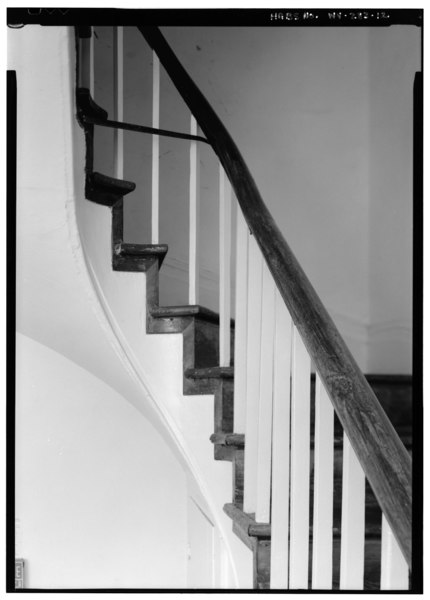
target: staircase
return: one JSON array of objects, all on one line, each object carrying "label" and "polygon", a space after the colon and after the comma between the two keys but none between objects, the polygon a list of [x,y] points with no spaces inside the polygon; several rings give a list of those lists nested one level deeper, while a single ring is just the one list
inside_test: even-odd
[{"label": "staircase", "polygon": [[[211,438],[215,460],[230,461],[232,466],[232,498],[226,498],[224,511],[231,519],[234,533],[253,552],[254,588],[263,590],[289,587],[295,589],[355,589],[356,549],[354,522],[361,519],[364,536],[361,542],[364,564],[357,570],[362,572],[362,590],[379,590],[383,580],[385,589],[404,589],[408,586],[406,556],[410,561],[410,530],[404,539],[407,505],[402,515],[393,496],[396,487],[401,498],[407,497],[408,461],[412,446],[411,415],[411,381],[407,378],[367,377],[379,403],[347,357],[341,367],[352,379],[336,375],[331,361],[340,344],[337,333],[322,315],[323,326],[309,321],[323,314],[297,269],[294,278],[298,285],[297,300],[289,298],[296,293],[282,289],[283,282],[292,279],[280,265],[284,260],[291,271],[297,268],[284,247],[266,241],[278,235],[264,211],[259,210],[257,219],[269,224],[252,231],[262,251],[260,258],[262,297],[260,312],[264,313],[266,290],[271,288],[263,282],[273,275],[280,291],[266,300],[278,316],[278,304],[284,299],[297,329],[291,330],[292,366],[284,381],[291,390],[291,437],[287,436],[289,457],[288,490],[288,496],[279,496],[274,487],[275,472],[280,459],[276,457],[276,394],[276,355],[265,365],[266,355],[259,354],[260,390],[266,374],[273,372],[273,438],[259,439],[267,416],[272,431],[272,394],[269,407],[257,398],[257,405],[250,408],[250,398],[237,398],[238,379],[246,371],[250,390],[250,365],[237,364],[238,345],[243,348],[244,318],[232,320],[228,310],[218,314],[197,304],[178,306],[159,306],[159,273],[169,247],[163,243],[133,244],[124,242],[123,225],[124,197],[136,187],[132,183],[93,171],[94,126],[113,126],[157,133],[157,129],[108,121],[108,114],[93,101],[90,91],[81,84],[77,91],[78,118],[84,128],[87,142],[86,199],[112,208],[112,267],[114,271],[145,273],[147,301],[146,327],[149,334],[181,333],[183,338],[183,390],[186,395],[214,394],[214,432]],[[231,149],[229,137],[213,119],[209,109],[191,85],[158,32],[151,28],[140,28],[145,38],[157,53],[169,73],[176,72],[175,83],[206,133],[206,138],[192,134],[174,134],[189,140],[211,142],[234,186],[248,226],[255,227],[251,217],[257,213],[253,182],[249,183],[239,159]],[[333,432],[327,443],[332,479],[331,506],[322,501],[321,465],[321,446],[323,385],[336,410],[327,413]],[[329,584],[323,567],[316,565],[325,546],[318,517],[324,509],[329,517],[331,542]],[[303,488],[300,472],[300,442],[296,423],[305,423],[309,470],[307,487]],[[249,465],[254,447],[259,465],[255,474],[256,510],[251,510]],[[292,508],[276,522],[288,524],[276,541],[275,502]],[[350,456],[358,449],[364,471],[353,484],[351,500],[347,487],[359,469]],[[290,571],[289,584],[279,585],[282,568],[271,566],[274,555]],[[363,490],[365,504],[349,513],[344,504],[354,505],[354,490]],[[297,421],[297,397],[309,409],[308,420]],[[298,357],[308,351],[317,374],[311,372],[309,355],[307,367],[297,367]],[[298,520],[303,524],[301,531],[294,531],[302,493],[308,498]],[[385,472],[384,495],[375,483],[376,473]],[[264,498],[259,497],[263,477],[269,478],[269,487]],[[380,443],[387,453],[373,461],[374,449]],[[248,264],[258,245],[250,238]],[[275,324],[273,320],[269,345],[274,353]],[[383,512],[387,515],[391,527],[382,532]],[[297,311],[309,301],[312,306],[306,316]],[[252,302],[249,298],[246,317],[252,321]],[[252,411],[258,416],[253,426],[247,422]],[[261,344],[267,343],[260,316]],[[304,383],[304,391],[295,392],[298,379]],[[294,550],[301,559],[301,566],[295,566]],[[352,400],[357,398],[364,402],[355,409]],[[244,277],[251,287],[252,275],[248,271]],[[387,412],[399,438],[385,416],[382,407]],[[81,41],[87,39],[90,32],[81,32]],[[384,547],[387,543],[391,549],[386,559]],[[272,543],[285,549],[273,551]],[[245,420],[238,415],[239,410],[247,415]],[[303,530],[308,538],[303,547]],[[306,403],[301,399],[309,389]],[[320,358],[323,346],[327,355]],[[302,348],[299,334],[306,343]],[[257,440],[251,437],[257,429]],[[396,545],[405,542],[400,551]],[[243,429],[235,429],[240,421]],[[366,478],[373,479],[372,487]],[[396,570],[402,574],[399,581]]]},{"label": "staircase", "polygon": [[[159,306],[159,273],[168,250],[166,245],[123,244],[122,240],[123,218],[123,192],[115,181],[109,182],[100,178],[92,181],[102,181],[99,188],[95,185],[92,190],[92,199],[104,204],[108,196],[112,203],[112,268],[117,271],[147,273],[147,332],[160,334],[181,333],[183,337],[183,390],[185,395],[202,394],[214,394],[214,432],[211,438],[214,449],[214,459],[232,462],[233,493],[231,502],[225,504],[224,511],[232,520],[233,531],[254,554],[254,588],[259,589],[270,589],[270,551],[271,525],[257,522],[254,515],[243,511],[245,435],[234,433],[234,366],[219,368],[219,315],[201,306]],[[371,375],[367,378],[409,452],[412,450],[412,425],[410,421],[412,397],[412,378],[405,376],[379,376]],[[364,579],[364,590],[378,590],[380,581],[381,529],[381,511],[369,484],[366,484],[366,529]],[[339,589],[343,437],[341,423],[336,419],[335,426],[334,467],[333,554],[333,589]],[[311,377],[311,404],[314,409],[315,395],[315,376]],[[234,355],[234,322],[231,321],[231,354]],[[310,500],[313,498],[313,470],[311,466]],[[311,453],[313,453],[314,439],[311,434]],[[311,430],[314,426],[314,414],[312,414]],[[310,531],[310,544],[312,544],[312,525]],[[310,520],[313,507],[310,503]],[[310,561],[309,570],[311,574],[312,565]]]}]

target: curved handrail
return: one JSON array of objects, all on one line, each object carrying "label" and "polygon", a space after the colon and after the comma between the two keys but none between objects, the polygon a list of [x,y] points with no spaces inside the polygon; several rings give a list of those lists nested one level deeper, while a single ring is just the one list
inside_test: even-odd
[{"label": "curved handrail", "polygon": [[288,245],[263,201],[252,177],[234,141],[206,99],[189,76],[157,27],[137,26],[149,45],[157,54],[163,66],[197,121],[201,129],[211,144],[230,180],[248,225],[258,244],[286,305],[322,380],[338,416],[408,564],[411,568],[412,494],[412,473],[411,458],[340,335],[332,320]]}]

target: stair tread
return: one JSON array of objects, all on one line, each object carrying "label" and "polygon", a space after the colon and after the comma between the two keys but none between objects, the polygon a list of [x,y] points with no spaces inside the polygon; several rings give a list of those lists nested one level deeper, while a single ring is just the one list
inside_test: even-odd
[{"label": "stair tread", "polygon": [[122,197],[131,192],[136,188],[135,183],[129,181],[116,179],[98,172],[92,172],[87,175],[86,182],[86,197],[92,201],[106,206],[113,207]]},{"label": "stair tread", "polygon": [[262,537],[267,538],[271,536],[271,528],[270,524],[258,523],[250,514],[246,513],[239,507],[232,503],[226,503],[223,508],[224,512],[232,519],[245,535],[253,537]]},{"label": "stair tread", "polygon": [[209,367],[205,368],[190,368],[185,371],[185,376],[192,379],[212,379],[219,378],[232,379],[234,376],[234,367]]},{"label": "stair tread", "polygon": [[[241,507],[233,503],[226,503],[223,508],[224,512],[238,525],[244,534],[252,537],[271,538],[271,523],[262,523],[255,521],[254,514],[246,513],[243,511]],[[380,540],[381,530],[380,524],[366,523],[365,530],[366,539],[373,539]],[[341,530],[337,527],[333,527],[333,536],[335,539],[340,538]],[[313,527],[309,526],[309,535],[313,536]]]},{"label": "stair tread", "polygon": [[[218,432],[213,434],[210,438],[213,443],[223,443],[226,445],[236,445],[245,446],[245,438],[244,434],[239,434],[232,432]],[[343,446],[343,438],[338,436],[334,437],[334,448],[342,450]],[[188,369],[185,373],[187,377],[192,377],[191,371],[211,371],[216,368],[212,368],[208,369]],[[405,446],[408,446],[409,438],[412,436],[405,435],[400,436]],[[314,440],[312,435],[310,445],[312,450],[314,447]],[[213,375],[213,377],[217,377],[217,375]]]},{"label": "stair tread", "polygon": [[85,120],[85,116],[91,117],[95,117],[99,119],[106,120],[108,117],[108,112],[97,104],[93,99],[88,88],[78,88],[77,93],[77,99],[79,115],[82,120]]},{"label": "stair tread", "polygon": [[181,306],[167,306],[154,308],[151,312],[151,316],[156,317],[173,318],[178,317],[195,316],[212,322],[219,323],[219,315],[213,311],[199,305],[183,305]]},{"label": "stair tread", "polygon": [[120,192],[124,195],[131,192],[135,190],[136,184],[132,182],[126,180],[118,179],[95,171],[89,175],[89,177],[93,184],[101,189],[105,189],[114,192]]},{"label": "stair tread", "polygon": [[126,243],[122,241],[117,241],[113,247],[113,266],[114,270],[128,272],[144,272],[153,264],[154,260],[158,260],[158,264],[160,269],[168,250],[168,246],[164,244],[144,244]]},{"label": "stair tread", "polygon": [[168,250],[168,246],[165,244],[137,244],[121,242],[115,246],[115,253],[123,255],[132,256],[143,257],[148,255],[152,256],[166,254]]},{"label": "stair tread", "polygon": [[226,446],[230,446],[243,447],[245,442],[245,438],[244,434],[226,433],[215,433],[210,436],[210,441],[215,444],[225,445]]}]

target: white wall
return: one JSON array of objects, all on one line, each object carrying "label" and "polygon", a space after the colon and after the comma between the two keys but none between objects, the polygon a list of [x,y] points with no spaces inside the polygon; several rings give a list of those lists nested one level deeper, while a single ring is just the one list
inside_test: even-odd
[{"label": "white wall", "polygon": [[370,30],[369,35],[371,57],[370,66],[371,97],[370,114],[370,251],[371,261],[369,265],[370,297],[369,362],[377,372],[411,372],[412,291],[412,168],[413,84],[415,71],[420,70],[420,28],[396,26],[380,30]]},{"label": "white wall", "polygon": [[[367,38],[362,30],[291,28],[206,28],[184,31],[178,28],[164,28],[168,39],[231,133],[242,152],[264,199],[305,271],[331,313],[343,326],[344,333],[351,334],[351,328],[364,321],[368,313],[367,253],[368,249],[368,171],[366,151],[368,144],[368,121]],[[365,364],[365,349],[349,334],[358,362]]]},{"label": "white wall", "polygon": [[[411,372],[411,247],[412,190],[411,185],[412,87],[414,72],[419,69],[419,28],[403,26],[386,28],[305,28],[167,27],[161,28],[177,55],[232,134],[250,168],[263,197],[363,370],[372,372]],[[162,240],[170,244],[165,273],[182,281],[182,292],[172,298],[173,285],[165,288],[165,298],[172,303],[185,300],[187,249],[187,142],[161,140],[161,170]],[[201,266],[206,275],[202,290],[215,289],[218,266],[216,233],[217,205],[217,182],[216,161],[202,145],[201,169],[202,227]],[[126,117],[141,123],[151,123],[151,55],[146,50],[140,63],[137,54],[144,51],[145,43],[131,30],[126,42],[126,58],[130,61],[126,81],[134,80],[134,87],[126,86],[132,96],[139,93],[140,101],[133,97]],[[150,194],[149,150],[147,141],[129,142],[130,153],[140,152],[139,166],[129,167],[128,176],[138,184],[138,199],[129,201],[132,206],[126,225],[126,236],[137,242],[149,220],[147,201]],[[188,114],[176,92],[162,72],[161,127],[187,131]],[[140,207],[145,204],[145,217]]]},{"label": "white wall", "polygon": [[17,335],[16,467],[16,516],[19,520],[19,541],[15,552],[26,561],[26,588],[83,588],[184,587],[186,583],[186,481],[184,472],[158,433],[127,401],[105,383],[60,354],[25,336]]}]

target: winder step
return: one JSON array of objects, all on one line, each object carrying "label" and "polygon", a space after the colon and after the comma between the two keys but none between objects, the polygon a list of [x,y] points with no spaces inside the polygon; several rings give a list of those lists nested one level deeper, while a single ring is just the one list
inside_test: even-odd
[{"label": "winder step", "polygon": [[117,179],[97,172],[87,174],[86,182],[86,198],[96,203],[106,206],[112,207],[125,195],[135,190],[136,184],[132,182]]},{"label": "winder step", "polygon": [[77,97],[78,116],[79,120],[85,123],[86,117],[99,119],[102,120],[106,120],[108,117],[108,112],[98,105],[92,98],[89,89],[85,88],[77,88]]},{"label": "winder step", "polygon": [[138,272],[144,272],[157,260],[160,269],[169,247],[165,244],[134,244],[121,242],[114,243],[113,254],[113,269],[117,271]]}]

